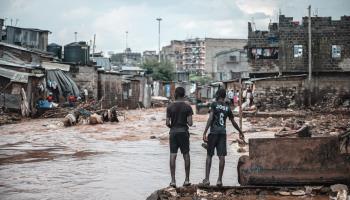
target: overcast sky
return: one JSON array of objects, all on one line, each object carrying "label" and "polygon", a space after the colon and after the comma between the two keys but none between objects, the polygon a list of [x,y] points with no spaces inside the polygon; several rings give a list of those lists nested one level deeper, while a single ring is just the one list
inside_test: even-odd
[{"label": "overcast sky", "polygon": [[13,26],[18,18],[17,26],[50,30],[52,33],[49,37],[49,42],[54,42],[63,45],[74,41],[74,31],[78,32],[78,40],[91,41],[95,32],[97,50],[121,52],[125,49],[125,32],[128,31],[128,45],[133,51],[156,50],[158,45],[158,26],[156,18],[161,16],[161,46],[169,44],[171,40],[176,39],[180,40],[197,37],[230,38],[247,38],[247,22],[254,18],[257,29],[266,29],[270,20],[276,21],[279,9],[284,15],[293,17],[298,20],[307,15],[307,6],[311,3],[313,12],[317,9],[319,16],[331,16],[336,19],[343,15],[350,15],[350,0],[285,0],[281,1],[275,0],[150,0],[97,0],[93,1],[79,0],[0,0],[0,17],[7,18],[6,24],[11,24],[10,19],[13,18]]}]

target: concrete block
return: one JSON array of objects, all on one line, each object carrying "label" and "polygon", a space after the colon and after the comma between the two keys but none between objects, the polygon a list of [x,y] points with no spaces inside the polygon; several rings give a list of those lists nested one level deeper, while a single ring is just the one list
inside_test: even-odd
[{"label": "concrete block", "polygon": [[239,182],[242,185],[286,185],[333,184],[337,183],[350,184],[350,154],[341,154],[338,139],[337,137],[318,137],[316,138],[275,138],[253,139],[249,139],[249,156],[244,156],[240,158],[238,166]]}]

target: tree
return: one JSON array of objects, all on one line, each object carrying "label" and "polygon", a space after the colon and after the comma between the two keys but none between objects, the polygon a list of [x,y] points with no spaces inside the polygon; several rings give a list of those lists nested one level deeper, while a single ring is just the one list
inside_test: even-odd
[{"label": "tree", "polygon": [[146,69],[146,74],[151,74],[153,79],[155,80],[170,81],[171,81],[173,77],[172,76],[174,72],[174,68],[173,64],[168,61],[162,61],[159,63],[158,61],[154,60],[147,60],[149,61],[145,61],[141,66],[142,68]]},{"label": "tree", "polygon": [[203,85],[208,83],[213,80],[212,79],[210,76],[206,75],[202,75],[190,74],[190,81],[202,83],[200,84]]}]

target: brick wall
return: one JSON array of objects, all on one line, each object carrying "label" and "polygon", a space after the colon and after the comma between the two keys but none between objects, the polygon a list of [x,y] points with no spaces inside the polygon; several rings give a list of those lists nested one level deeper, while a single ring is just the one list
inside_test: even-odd
[{"label": "brick wall", "polygon": [[[255,72],[290,72],[303,73],[308,71],[308,18],[304,17],[301,23],[293,22],[293,18],[280,15],[279,20],[278,28],[267,31],[251,31],[251,25],[248,24],[249,31],[248,38],[248,50],[250,53],[253,48],[278,47],[278,59],[252,59],[252,55],[248,53],[249,58],[249,62]],[[312,17],[312,64],[314,72],[329,72],[350,71],[350,16],[342,16],[340,20],[332,20],[331,17]],[[340,58],[332,58],[332,45],[339,45],[341,48],[341,54]],[[294,45],[302,45],[302,56],[295,58],[294,55]]]}]

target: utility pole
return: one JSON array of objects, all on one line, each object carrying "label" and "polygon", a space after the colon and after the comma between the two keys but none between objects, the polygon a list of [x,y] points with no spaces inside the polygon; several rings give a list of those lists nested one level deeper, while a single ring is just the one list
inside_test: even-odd
[{"label": "utility pole", "polygon": [[128,47],[128,31],[124,32],[126,33],[126,48],[125,51]]},{"label": "utility pole", "polygon": [[93,45],[93,50],[92,54],[93,56],[91,57],[94,57],[95,49],[96,35],[97,34],[94,34]]},{"label": "utility pole", "polygon": [[311,31],[311,5],[309,5],[308,8],[308,62],[309,74],[308,78],[309,92],[309,106],[311,106],[311,92],[312,86],[311,88],[312,78],[312,48]]},{"label": "utility pole", "polygon": [[242,126],[242,121],[243,115],[242,106],[243,96],[242,98],[243,94],[243,90],[242,92],[243,88],[242,80],[240,77],[239,82],[240,86],[239,95],[239,126],[242,131],[243,131]]},{"label": "utility pole", "polygon": [[75,42],[77,42],[77,32],[74,32],[75,38]]},{"label": "utility pole", "polygon": [[160,52],[160,23],[162,19],[163,18],[158,17],[160,18],[155,19],[158,21],[158,55],[159,53],[158,57],[158,61],[160,64],[160,55],[161,57]]}]

